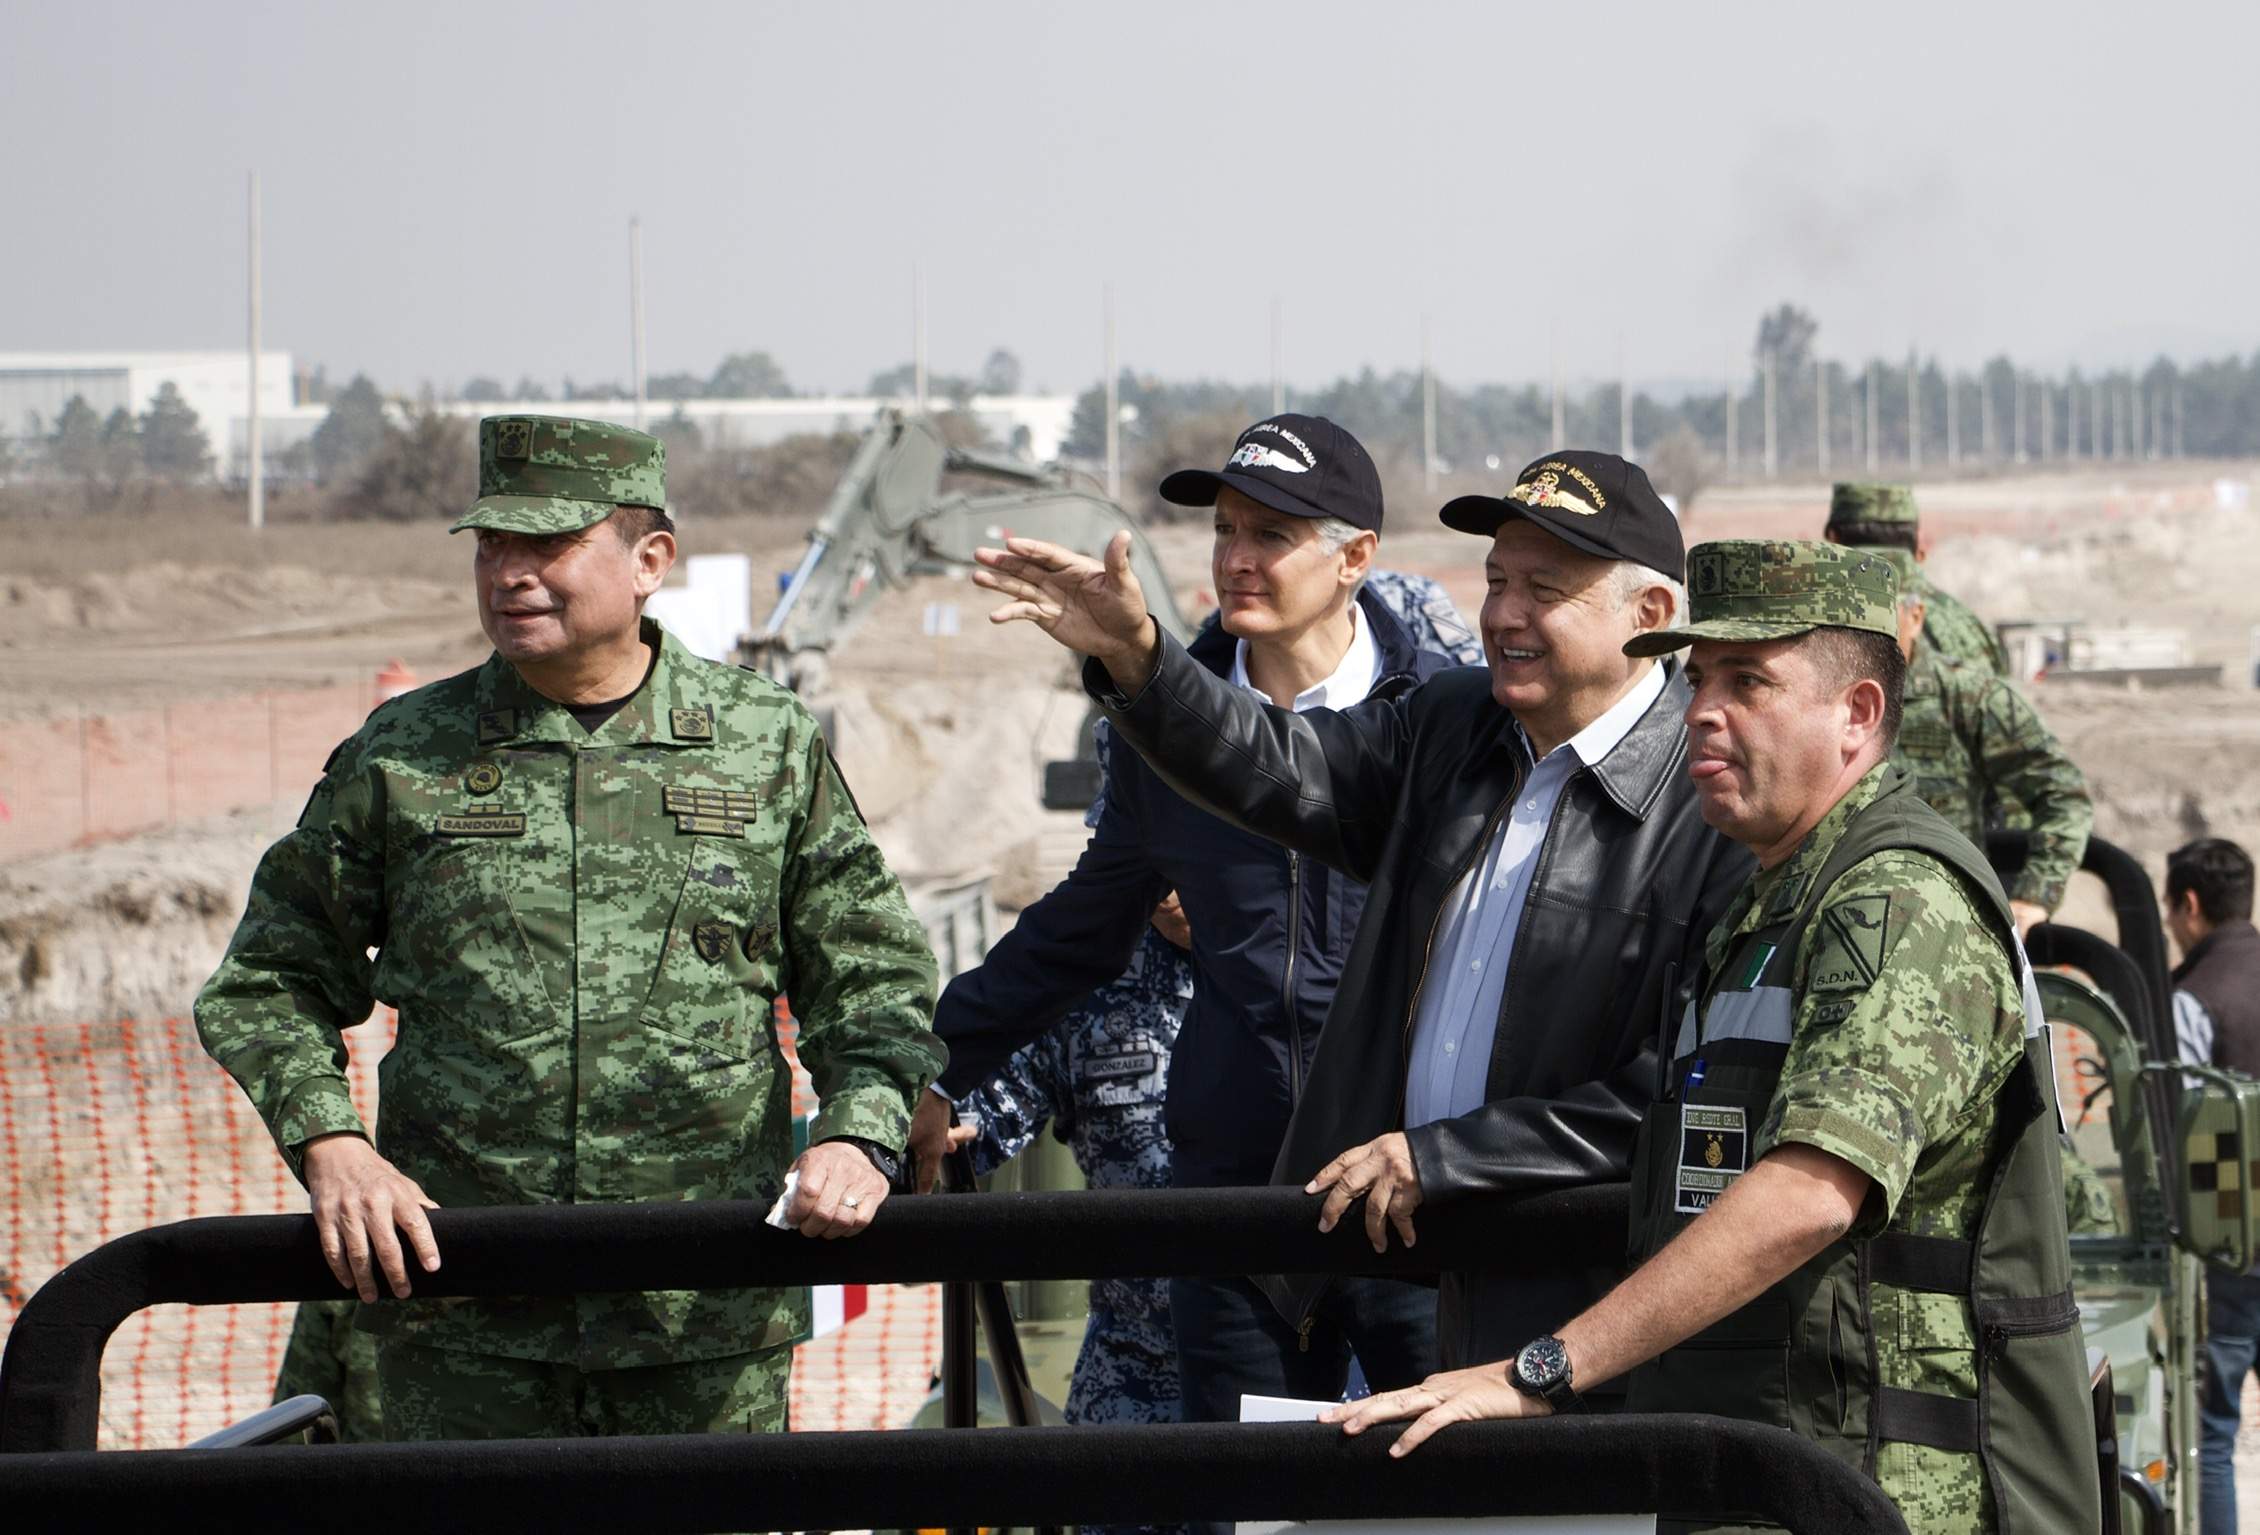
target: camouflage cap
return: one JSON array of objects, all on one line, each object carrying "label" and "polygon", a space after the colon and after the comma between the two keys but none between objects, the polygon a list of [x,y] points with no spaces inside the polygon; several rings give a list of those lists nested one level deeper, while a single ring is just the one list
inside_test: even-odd
[{"label": "camouflage cap", "polygon": [[1911,487],[1903,485],[1840,482],[1834,485],[1826,526],[1832,529],[1850,523],[1917,525],[1919,517]]},{"label": "camouflage cap", "polygon": [[665,509],[665,446],[657,437],[604,421],[532,415],[484,417],[479,424],[479,497],[469,511],[452,525],[450,533],[470,528],[543,535],[578,531],[604,519],[620,504]]},{"label": "camouflage cap", "polygon": [[1861,552],[1890,564],[1896,582],[1899,600],[1920,600],[1917,584],[1918,565],[1913,555],[1900,548],[1864,548]]},{"label": "camouflage cap", "polygon": [[1653,656],[1681,648],[1700,640],[1772,640],[1793,637],[1819,627],[1843,627],[1897,637],[1896,607],[1899,577],[1878,551],[1808,541],[1738,540],[1699,544],[1689,555],[1690,622],[1680,628],[1637,635],[1623,647],[1627,655]]}]

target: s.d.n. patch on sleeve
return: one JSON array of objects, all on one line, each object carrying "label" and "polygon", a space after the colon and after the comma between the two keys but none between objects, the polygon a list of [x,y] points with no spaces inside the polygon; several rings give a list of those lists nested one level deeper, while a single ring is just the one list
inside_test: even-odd
[{"label": "s.d.n. patch on sleeve", "polygon": [[1814,950],[1808,967],[1806,987],[1808,993],[1866,992],[1880,977],[1887,951],[1891,900],[1887,893],[1848,898],[1825,908],[1816,921]]}]

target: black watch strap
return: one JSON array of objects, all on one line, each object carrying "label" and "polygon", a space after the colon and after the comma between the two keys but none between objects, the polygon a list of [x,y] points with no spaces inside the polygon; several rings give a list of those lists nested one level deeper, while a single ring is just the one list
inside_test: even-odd
[{"label": "black watch strap", "polygon": [[1556,1413],[1583,1413],[1586,1404],[1576,1394],[1565,1348],[1557,1338],[1545,1336],[1534,1340],[1517,1353],[1508,1370],[1510,1383],[1526,1395],[1542,1400]]},{"label": "black watch strap", "polygon": [[900,1153],[868,1138],[856,1136],[839,1136],[831,1138],[854,1146],[862,1151],[889,1185],[890,1189],[899,1191],[904,1179],[904,1158]]}]

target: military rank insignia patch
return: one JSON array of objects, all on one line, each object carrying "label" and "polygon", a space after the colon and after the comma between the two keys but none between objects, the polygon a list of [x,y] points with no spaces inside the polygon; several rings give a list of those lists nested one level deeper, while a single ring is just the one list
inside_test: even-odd
[{"label": "military rank insignia patch", "polygon": [[500,459],[524,460],[530,457],[532,422],[518,419],[506,419],[497,424],[495,442],[495,456]]},{"label": "military rank insignia patch", "polygon": [[709,920],[697,923],[692,930],[693,947],[700,957],[710,964],[719,963],[732,945],[733,934],[731,928],[722,922]]},{"label": "military rank insignia patch", "polygon": [[742,945],[742,952],[749,961],[756,961],[775,936],[776,928],[772,923],[756,923],[747,928]]},{"label": "military rank insignia patch", "polygon": [[676,820],[678,831],[685,834],[743,837],[746,822],[756,815],[758,806],[754,796],[743,791],[687,787],[671,785],[662,787],[662,809]]},{"label": "military rank insignia patch", "polygon": [[508,708],[481,712],[477,717],[477,731],[478,741],[481,746],[488,746],[507,739],[516,734],[516,710]]},{"label": "military rank insignia patch", "polygon": [[466,772],[464,782],[465,789],[471,794],[481,796],[494,792],[501,785],[502,775],[499,766],[489,760],[473,763]]},{"label": "military rank insignia patch", "polygon": [[702,708],[674,708],[670,710],[670,723],[673,736],[679,741],[710,741],[715,737],[711,710]]}]

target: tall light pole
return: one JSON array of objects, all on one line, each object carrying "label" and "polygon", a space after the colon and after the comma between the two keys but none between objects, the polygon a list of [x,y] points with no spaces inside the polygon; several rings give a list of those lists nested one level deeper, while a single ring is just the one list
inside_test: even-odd
[{"label": "tall light pole", "polygon": [[248,173],[248,196],[247,345],[248,349],[247,482],[247,517],[249,527],[255,532],[263,529],[264,511],[262,416],[260,405],[260,354],[262,343],[261,219],[259,175],[255,170]]},{"label": "tall light pole", "polygon": [[1558,346],[1558,338],[1550,337],[1550,347],[1552,366],[1551,391],[1551,451],[1558,452],[1566,446],[1565,406],[1562,374]]},{"label": "tall light pole", "polygon": [[1113,286],[1110,281],[1103,288],[1106,432],[1105,438],[1107,494],[1110,500],[1120,501],[1119,389],[1115,311]]},{"label": "tall light pole", "polygon": [[1271,334],[1270,359],[1272,412],[1275,416],[1285,410],[1285,388],[1283,374],[1283,333],[1281,300],[1275,294],[1270,304]]},{"label": "tall light pole", "polygon": [[1958,377],[1949,369],[1944,374],[1946,397],[1946,449],[1948,468],[1958,472],[1961,464],[1961,453],[1958,414]]},{"label": "tall light pole", "polygon": [[1436,383],[1432,357],[1430,319],[1424,313],[1421,323],[1422,382],[1423,392],[1423,480],[1425,493],[1432,495],[1436,492]]},{"label": "tall light pole", "polygon": [[1764,468],[1767,479],[1775,478],[1778,472],[1777,399],[1777,353],[1770,347],[1763,353],[1763,413]]},{"label": "tall light pole", "polygon": [[1814,364],[1816,393],[1816,459],[1819,476],[1825,481],[1829,478],[1831,449],[1830,434],[1828,377],[1825,360],[1816,357]]},{"label": "tall light pole", "polygon": [[1633,405],[1623,342],[1620,335],[1618,350],[1620,437],[1619,456],[1629,461],[1636,457],[1632,414]]},{"label": "tall light pole", "polygon": [[646,423],[646,384],[645,321],[642,276],[642,243],[640,218],[631,216],[630,231],[632,367],[634,395],[634,425],[641,430]]},{"label": "tall light pole", "polygon": [[1865,469],[1871,480],[1880,474],[1880,410],[1878,389],[1880,362],[1871,361],[1864,378],[1864,391],[1866,411],[1865,454]]},{"label": "tall light pole", "polygon": [[1908,448],[1908,466],[1910,473],[1920,472],[1922,423],[1919,393],[1919,366],[1917,350],[1911,346],[1907,366]]},{"label": "tall light pole", "polygon": [[925,287],[921,263],[914,263],[913,284],[913,379],[915,408],[921,416],[927,411],[928,387],[925,302]]},{"label": "tall light pole", "polygon": [[1725,458],[1727,474],[1730,478],[1738,473],[1739,444],[1738,440],[1739,386],[1735,366],[1730,364],[1726,374],[1725,391]]}]

